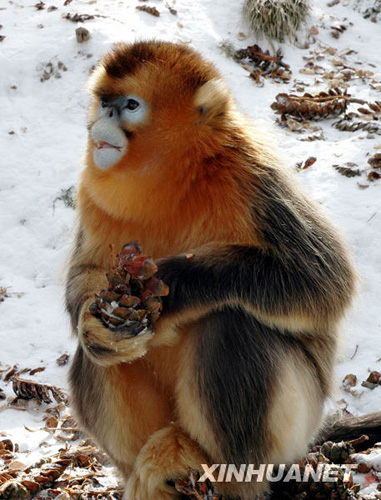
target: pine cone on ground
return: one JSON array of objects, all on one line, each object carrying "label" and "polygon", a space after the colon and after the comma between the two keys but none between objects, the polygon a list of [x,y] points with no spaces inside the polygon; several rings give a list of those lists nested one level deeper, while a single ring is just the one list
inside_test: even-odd
[{"label": "pine cone on ground", "polygon": [[131,335],[135,336],[141,333],[146,329],[150,329],[160,315],[162,308],[161,296],[169,295],[169,288],[155,274],[158,268],[152,259],[141,255],[141,250],[137,242],[132,242],[123,246],[121,253],[114,258],[114,268],[106,274],[109,284],[107,289],[102,290],[91,305],[90,312],[95,316],[101,319],[106,326],[116,331],[128,330]]},{"label": "pine cone on ground", "polygon": [[152,15],[156,17],[158,17],[160,16],[160,12],[155,8],[157,7],[151,7],[144,5],[140,6],[137,6],[136,9],[147,13]]},{"label": "pine cone on ground", "polygon": [[377,153],[369,159],[368,160],[369,165],[373,168],[380,169],[381,169],[381,153]]},{"label": "pine cone on ground", "polygon": [[333,443],[332,441],[324,442],[320,448],[320,452],[332,462],[336,464],[344,464],[351,454],[355,452],[355,450],[351,443],[342,441],[337,443]]},{"label": "pine cone on ground", "polygon": [[[301,481],[291,479],[287,481],[276,482],[272,483],[272,487],[273,495],[271,499],[281,500],[303,498],[303,500],[354,500],[357,498],[351,477],[348,480],[343,469],[336,465],[330,464],[328,459],[321,453],[317,452],[313,453],[309,453],[303,460],[299,462]],[[324,465],[324,472],[321,474],[328,474],[335,480],[331,481],[324,481],[323,477],[319,480],[314,480],[312,476],[311,467],[316,473],[319,465],[320,469]],[[305,480],[303,480],[305,474],[309,473]],[[286,467],[285,475],[289,472]]]},{"label": "pine cone on ground", "polygon": [[348,105],[351,100],[351,96],[345,92],[344,93],[339,89],[330,89],[328,93],[322,92],[314,96],[310,94],[306,93],[302,96],[298,96],[291,94],[281,93],[276,96],[276,101],[271,105],[271,109],[282,116],[282,119],[289,115],[305,120],[317,120],[337,116],[346,111]]}]

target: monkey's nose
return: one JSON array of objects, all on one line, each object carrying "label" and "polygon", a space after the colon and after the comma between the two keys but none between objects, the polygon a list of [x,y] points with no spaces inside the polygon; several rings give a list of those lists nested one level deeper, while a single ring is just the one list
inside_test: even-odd
[{"label": "monkey's nose", "polygon": [[117,108],[111,104],[106,106],[104,102],[103,102],[99,104],[98,113],[98,117],[100,118],[104,118],[112,120],[114,122],[119,121],[119,113]]}]

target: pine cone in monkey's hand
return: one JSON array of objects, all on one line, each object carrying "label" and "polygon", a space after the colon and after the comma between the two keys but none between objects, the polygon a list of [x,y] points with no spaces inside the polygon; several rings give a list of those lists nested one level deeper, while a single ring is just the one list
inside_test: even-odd
[{"label": "pine cone in monkey's hand", "polygon": [[160,315],[162,304],[161,296],[169,295],[169,288],[165,283],[155,276],[158,268],[152,259],[141,255],[141,250],[137,242],[130,242],[123,246],[119,254],[112,256],[113,262],[111,271],[106,274],[108,281],[108,288],[102,290],[90,306],[90,312],[96,317],[102,320],[107,327],[120,333],[124,333],[129,336],[135,336],[151,328]]}]

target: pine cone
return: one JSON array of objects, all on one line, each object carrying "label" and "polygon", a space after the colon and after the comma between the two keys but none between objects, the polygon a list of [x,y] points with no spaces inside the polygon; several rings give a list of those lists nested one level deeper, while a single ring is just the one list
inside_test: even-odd
[{"label": "pine cone", "polygon": [[101,291],[90,307],[90,312],[96,317],[101,319],[106,326],[115,330],[128,330],[131,335],[137,335],[146,329],[150,329],[160,315],[162,308],[162,301],[160,297],[169,294],[169,289],[163,282],[154,276],[158,269],[156,265],[152,259],[141,255],[141,251],[137,242],[132,242],[123,246],[121,253],[114,258],[114,268],[106,274],[109,284],[108,288]]},{"label": "pine cone", "polygon": [[374,156],[369,159],[368,160],[369,165],[373,168],[381,169],[381,153],[376,153]]},{"label": "pine cone", "polygon": [[281,114],[283,120],[287,115],[291,115],[304,120],[318,120],[339,115],[345,111],[350,101],[350,95],[337,89],[330,89],[328,93],[322,92],[314,96],[310,94],[306,93],[302,96],[298,96],[291,94],[281,93],[276,96],[276,101],[270,106],[277,114]]},{"label": "pine cone", "polygon": [[372,121],[371,122],[361,121],[351,121],[347,116],[331,124],[336,128],[341,131],[347,131],[354,132],[359,130],[363,130],[373,134],[381,135],[381,127],[379,124]]},{"label": "pine cone", "polygon": [[157,7],[151,7],[144,5],[140,6],[137,6],[136,9],[150,14],[156,17],[158,17],[160,16],[160,12],[155,8]]},{"label": "pine cone", "polygon": [[[300,472],[302,480],[306,471],[306,466],[312,467],[315,472],[318,465],[324,464],[324,470],[330,469],[330,475],[336,479],[333,482],[315,481],[310,473],[307,481],[300,481],[290,480],[286,482],[276,482],[272,483],[272,489],[275,496],[270,498],[283,499],[290,499],[302,498],[306,500],[351,500],[357,498],[352,490],[353,484],[353,480],[345,481],[345,472],[336,465],[327,463],[328,460],[320,453],[310,453],[300,464]],[[288,474],[286,468],[285,474]]]},{"label": "pine cone", "polygon": [[378,120],[381,115],[381,101],[376,101],[373,103],[366,103],[368,107],[369,108],[364,108],[362,107],[357,110],[360,113],[364,115],[368,115],[372,120]]},{"label": "pine cone", "polygon": [[359,166],[358,165],[352,162],[347,162],[342,166],[336,164],[332,166],[342,175],[350,178],[351,177],[361,176],[362,171],[358,168],[355,168]]},{"label": "pine cone", "polygon": [[332,441],[327,441],[321,445],[320,449],[320,453],[321,453],[332,462],[336,464],[344,464],[351,454],[355,452],[355,450],[351,443],[343,441],[336,443],[330,442]]}]

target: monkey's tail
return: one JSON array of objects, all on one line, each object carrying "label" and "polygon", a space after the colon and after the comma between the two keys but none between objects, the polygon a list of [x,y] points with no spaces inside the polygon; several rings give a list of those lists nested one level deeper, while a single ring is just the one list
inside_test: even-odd
[{"label": "monkey's tail", "polygon": [[311,447],[321,444],[326,441],[334,441],[332,442],[347,441],[356,439],[363,435],[367,435],[370,439],[356,446],[356,451],[362,451],[373,446],[376,442],[381,442],[381,412],[375,412],[360,417],[350,416],[332,416],[327,418],[315,439]]}]

